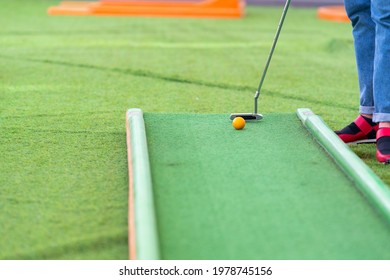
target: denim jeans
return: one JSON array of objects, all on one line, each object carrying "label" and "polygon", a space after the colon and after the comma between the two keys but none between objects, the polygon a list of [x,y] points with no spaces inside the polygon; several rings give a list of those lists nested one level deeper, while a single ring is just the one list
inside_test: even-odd
[{"label": "denim jeans", "polygon": [[344,0],[346,11],[352,23],[356,58],[360,90],[360,113],[365,114],[373,114],[373,122],[390,122],[390,0]]}]

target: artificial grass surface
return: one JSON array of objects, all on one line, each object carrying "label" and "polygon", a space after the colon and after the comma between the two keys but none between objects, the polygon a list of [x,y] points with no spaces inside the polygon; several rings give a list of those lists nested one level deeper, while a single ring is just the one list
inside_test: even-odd
[{"label": "artificial grass surface", "polygon": [[147,133],[162,258],[167,259],[390,259],[390,232],[387,222],[375,212],[349,179],[338,168],[303,127],[295,114],[269,114],[262,122],[248,123],[244,130],[238,132],[232,128],[227,115],[157,114],[145,114],[146,135]]},{"label": "artificial grass surface", "polygon": [[[58,0],[3,0],[0,12],[0,133],[0,236],[0,259],[16,258],[127,259],[127,166],[124,115],[129,107],[138,107],[147,112],[216,113],[246,112],[252,110],[252,99],[281,14],[281,8],[248,7],[248,14],[243,20],[213,20],[92,17],[50,17],[46,15],[47,7],[58,4]],[[260,112],[266,114],[273,112],[293,112],[300,107],[309,107],[334,128],[342,127],[356,116],[358,99],[351,31],[348,25],[320,21],[316,19],[315,10],[290,8],[260,99]],[[358,154],[363,157],[386,182],[390,182],[387,167],[377,164],[372,147],[357,147]]]}]

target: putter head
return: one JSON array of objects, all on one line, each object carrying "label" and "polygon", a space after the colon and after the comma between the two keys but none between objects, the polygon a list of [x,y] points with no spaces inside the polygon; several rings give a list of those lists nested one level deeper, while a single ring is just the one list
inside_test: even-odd
[{"label": "putter head", "polygon": [[243,120],[250,121],[257,121],[262,119],[264,117],[260,114],[250,113],[234,113],[230,115],[230,119],[232,120],[237,117],[241,117],[245,119]]}]

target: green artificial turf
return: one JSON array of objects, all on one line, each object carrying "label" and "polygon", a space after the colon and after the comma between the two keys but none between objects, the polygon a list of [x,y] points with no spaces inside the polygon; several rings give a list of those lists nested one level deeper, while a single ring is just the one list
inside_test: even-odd
[{"label": "green artificial turf", "polygon": [[[128,108],[138,107],[147,112],[200,113],[227,113],[252,110],[252,99],[271,45],[282,8],[248,7],[246,17],[241,20],[212,20],[109,17],[51,17],[46,15],[46,7],[59,4],[58,0],[2,0],[0,12],[0,146],[0,255],[0,259],[94,259],[127,259],[127,163],[125,133],[125,113]],[[291,8],[288,15],[264,85],[259,108],[264,115],[274,112],[293,112],[300,107],[309,107],[334,128],[342,127],[356,116],[358,105],[357,82],[350,25],[317,20],[315,9]],[[357,147],[356,152],[389,184],[390,178],[387,167],[376,163],[373,146]]]},{"label": "green artificial turf", "polygon": [[145,114],[145,119],[161,247],[162,259],[390,259],[390,232],[386,220],[378,215],[356,188],[320,147],[302,125],[295,114],[270,114],[262,122],[250,123],[240,132],[232,128],[227,115],[159,114]]}]

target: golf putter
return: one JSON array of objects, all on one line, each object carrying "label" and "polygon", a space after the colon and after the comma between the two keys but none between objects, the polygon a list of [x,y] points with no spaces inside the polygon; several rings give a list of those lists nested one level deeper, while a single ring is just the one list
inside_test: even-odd
[{"label": "golf putter", "polygon": [[236,117],[241,117],[245,119],[247,121],[256,120],[260,120],[264,117],[262,115],[258,113],[258,100],[264,80],[274,52],[280,33],[290,4],[291,0],[287,0],[284,7],[283,12],[281,17],[271,49],[263,72],[261,78],[260,82],[255,95],[254,100],[254,112],[252,113],[234,113],[230,115],[230,119],[232,120]]}]

